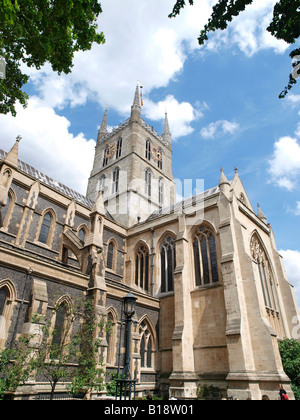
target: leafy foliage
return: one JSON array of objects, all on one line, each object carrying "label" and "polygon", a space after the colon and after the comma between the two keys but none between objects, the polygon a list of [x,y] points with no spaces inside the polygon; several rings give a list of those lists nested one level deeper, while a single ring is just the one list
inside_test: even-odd
[{"label": "leafy foliage", "polygon": [[[300,35],[300,17],[299,0],[279,0],[274,7],[273,19],[267,29],[271,34],[277,38],[285,41],[292,45]],[[247,6],[253,3],[253,0],[219,0],[213,8],[212,14],[204,28],[200,33],[198,41],[201,46],[208,40],[208,34],[217,30],[225,30],[233,19],[246,9]],[[290,75],[288,86],[282,91],[279,97],[284,98],[288,92],[297,81],[298,76],[300,73],[293,71]],[[172,12],[169,16],[170,18],[175,17],[180,14],[181,10],[185,7],[185,0],[177,0]],[[299,55],[300,50],[296,49],[290,54],[291,58]],[[292,67],[299,69],[300,59]],[[194,0],[189,0],[190,5],[194,5]]]},{"label": "leafy foliage", "polygon": [[31,337],[27,337],[25,338],[20,338],[17,344],[14,346],[9,347],[1,351],[0,356],[0,401],[4,398],[5,393],[9,392],[13,392],[17,389],[19,385],[24,384],[27,380],[32,372],[32,368],[33,366],[31,362],[30,356],[32,349],[28,347]]},{"label": "leafy foliage", "polygon": [[[185,6],[185,0],[177,0],[176,4],[175,4],[172,12],[169,16],[169,18],[175,17],[180,14],[182,8],[183,9]],[[194,0],[189,0],[190,5],[192,5],[194,4]]]},{"label": "leafy foliage", "polygon": [[72,378],[71,390],[73,394],[76,394],[83,391],[85,392],[90,389],[94,389],[100,391],[103,387],[103,370],[101,367],[102,363],[101,356],[99,359],[99,352],[101,348],[101,340],[95,337],[98,329],[102,331],[106,331],[110,328],[109,323],[102,319],[98,323],[91,299],[86,299],[84,306],[84,311],[82,315],[80,328],[73,338],[73,352],[76,357],[77,365],[73,373]]},{"label": "leafy foliage", "polygon": [[6,60],[6,78],[0,81],[0,113],[11,113],[16,116],[15,106],[17,99],[25,107],[28,97],[21,89],[28,80],[28,76],[22,73],[21,63],[40,69],[46,62],[50,62],[53,70],[59,73],[70,73],[73,64],[74,53],[79,50],[83,51],[90,50],[94,42],[100,44],[105,42],[104,33],[98,33],[96,19],[102,11],[101,5],[95,0],[0,0],[0,55]]},{"label": "leafy foliage", "polygon": [[292,339],[286,339],[279,343],[279,347],[283,364],[284,370],[291,380],[295,385],[300,386],[300,344],[298,340]]},{"label": "leafy foliage", "polygon": [[294,392],[296,399],[300,399],[300,344],[298,340],[292,339],[286,339],[279,343],[279,348],[282,360],[284,370],[287,375],[290,379],[292,383],[292,388]]},{"label": "leafy foliage", "polygon": [[[102,376],[101,360],[99,360],[99,350],[101,346],[100,340],[95,337],[98,329],[102,329],[105,325],[103,320],[99,323],[96,318],[92,302],[90,299],[84,300],[79,299],[73,302],[73,306],[69,308],[61,331],[57,331],[52,328],[50,321],[46,322],[43,328],[43,337],[38,349],[38,353],[33,361],[37,373],[48,380],[51,386],[51,400],[54,395],[56,386],[58,382],[71,382],[70,391],[75,394],[84,393],[89,389],[101,389],[102,383]],[[58,311],[59,307],[54,309]]]}]

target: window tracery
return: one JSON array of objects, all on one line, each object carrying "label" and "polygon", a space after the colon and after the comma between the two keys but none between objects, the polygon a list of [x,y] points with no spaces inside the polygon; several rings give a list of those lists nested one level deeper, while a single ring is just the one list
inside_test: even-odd
[{"label": "window tracery", "polygon": [[154,338],[152,335],[151,330],[146,320],[142,321],[139,327],[140,341],[140,348],[141,364],[141,368],[153,368],[154,366],[154,356],[153,358],[154,352]]},{"label": "window tracery", "polygon": [[270,265],[269,260],[261,243],[259,239],[255,233],[251,240],[250,246],[253,259],[257,262],[258,266],[259,273],[261,285],[263,293],[265,305],[266,307],[277,311],[278,309],[277,295]]},{"label": "window tracery", "polygon": [[147,292],[149,292],[149,252],[146,246],[144,245],[140,245],[137,252],[136,256],[135,269],[135,285],[143,289]]},{"label": "window tracery", "polygon": [[218,267],[215,238],[213,233],[211,229],[205,226],[201,226],[194,235],[193,240],[194,265],[195,273],[196,286],[208,285],[209,284],[218,283],[219,281]]},{"label": "window tracery", "polygon": [[161,293],[169,292],[174,291],[174,272],[176,265],[176,255],[175,240],[169,235],[164,241],[161,247],[160,255],[161,259]]}]

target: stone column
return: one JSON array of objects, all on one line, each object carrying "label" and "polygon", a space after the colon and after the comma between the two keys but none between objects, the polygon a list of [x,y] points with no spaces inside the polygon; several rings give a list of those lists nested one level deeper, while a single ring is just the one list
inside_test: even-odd
[{"label": "stone column", "polygon": [[197,395],[197,375],[195,374],[194,367],[193,341],[192,308],[190,293],[188,265],[189,254],[188,241],[186,235],[186,225],[185,216],[181,216],[178,221],[179,223],[179,233],[176,242],[176,269],[174,273],[174,289],[175,311],[175,324],[172,341],[173,343],[173,371],[170,377],[170,395],[179,399],[194,399]]}]

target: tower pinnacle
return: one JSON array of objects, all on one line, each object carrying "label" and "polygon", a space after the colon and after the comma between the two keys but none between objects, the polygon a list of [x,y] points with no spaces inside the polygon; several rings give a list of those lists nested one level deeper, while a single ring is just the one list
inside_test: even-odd
[{"label": "tower pinnacle", "polygon": [[165,114],[164,128],[163,135],[163,139],[169,143],[170,145],[171,143],[171,133],[170,131],[168,118],[167,111]]},{"label": "tower pinnacle", "polygon": [[107,129],[107,116],[108,106],[107,106],[104,114],[101,126],[98,132],[98,136],[97,141],[99,141],[102,137],[106,136],[108,132]]},{"label": "tower pinnacle", "polygon": [[131,108],[131,120],[136,122],[140,120],[141,116],[141,112],[140,95],[140,89],[138,84],[137,84],[135,93],[134,100],[133,104]]}]

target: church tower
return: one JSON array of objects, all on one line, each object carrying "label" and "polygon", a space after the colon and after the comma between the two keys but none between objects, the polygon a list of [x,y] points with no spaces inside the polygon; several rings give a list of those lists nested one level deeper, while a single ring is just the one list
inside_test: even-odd
[{"label": "church tower", "polygon": [[161,136],[141,119],[140,89],[137,85],[134,97],[130,118],[116,128],[109,134],[107,130],[107,109],[105,113],[98,134],[93,168],[88,182],[87,197],[95,202],[99,191],[103,191],[103,198],[106,209],[116,221],[127,227],[143,222],[155,211],[175,203],[175,188],[172,170],[172,145],[167,113],[165,116],[164,131]]}]

